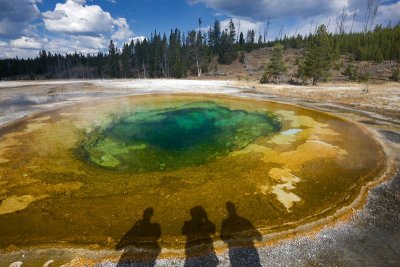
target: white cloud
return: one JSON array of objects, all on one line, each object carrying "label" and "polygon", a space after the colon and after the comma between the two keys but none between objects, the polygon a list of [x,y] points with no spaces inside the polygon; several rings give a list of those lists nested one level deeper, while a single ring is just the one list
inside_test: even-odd
[{"label": "white cloud", "polygon": [[45,44],[44,49],[52,53],[62,53],[60,54],[77,52],[80,53],[87,54],[92,53],[90,54],[96,53],[102,50],[106,49],[108,40],[103,36],[77,36],[71,35],[73,36],[68,36],[64,38],[55,38],[51,40]]},{"label": "white cloud", "polygon": [[[26,57],[36,57],[39,51],[43,49],[52,53],[67,53],[80,52],[84,54],[93,53],[107,50],[109,40],[112,38],[118,43],[128,42],[133,39],[142,41],[144,37],[134,37],[134,34],[125,18],[114,19],[110,13],[105,11],[98,5],[86,5],[86,0],[66,0],[62,3],[58,3],[52,11],[43,12],[41,15],[39,10],[36,5],[40,0],[17,0],[13,1],[0,0],[0,39],[0,58]],[[43,19],[45,31],[41,33],[38,27],[38,23],[31,23],[36,19],[40,17]],[[7,35],[1,32],[9,28]],[[10,35],[10,31],[15,31],[15,35]],[[40,38],[40,36],[47,36],[47,38]],[[47,34],[52,31],[51,37]]]},{"label": "white cloud", "polygon": [[[253,30],[256,32],[261,31],[259,30],[264,28],[264,23],[260,22],[256,22],[246,19],[237,17],[233,17],[232,20],[235,25],[236,32],[239,36],[240,32],[243,32],[245,38],[246,36],[246,35],[249,30]],[[221,20],[221,29],[223,30],[228,29],[230,20],[231,19]]]},{"label": "white cloud", "polygon": [[85,1],[81,0],[66,0],[66,3],[58,3],[53,11],[48,11],[43,13],[43,18],[44,24],[47,30],[55,32],[60,32],[72,34],[94,34],[111,32],[114,24],[114,20],[109,12],[104,11],[99,5],[85,5]]},{"label": "white cloud", "polygon": [[[79,36],[86,36],[79,39],[87,39],[89,45],[93,44],[97,41],[97,45],[89,47],[83,42],[76,38],[74,41],[79,42],[83,46],[90,50],[97,48],[103,48],[103,44],[99,45],[101,43],[99,40],[105,37],[99,38],[99,34],[103,35],[107,35],[111,38],[118,41],[127,41],[134,36],[134,33],[131,31],[126,19],[122,18],[114,19],[109,12],[104,11],[99,5],[85,5],[87,1],[81,0],[66,0],[66,3],[58,3],[53,11],[48,11],[43,13],[43,19],[46,29],[53,32],[59,32]],[[88,39],[88,36],[93,36],[93,39]]]},{"label": "white cloud", "polygon": [[72,40],[74,44],[74,48],[78,50],[77,51],[85,53],[94,53],[98,52],[98,51],[106,48],[108,40],[102,36],[93,37],[91,36],[74,36],[73,35]]},{"label": "white cloud", "polygon": [[81,36],[69,35],[71,36],[58,37],[48,40],[47,38],[39,39],[24,37],[18,39],[12,40],[8,43],[0,41],[0,58],[13,58],[17,56],[20,58],[36,57],[41,49],[47,50],[47,52],[64,54],[65,53],[72,53],[76,52],[86,54],[95,54],[101,51],[106,51],[109,39],[102,36]]},{"label": "white cloud", "polygon": [[[275,38],[279,34],[281,26],[283,30],[282,35],[306,34],[313,33],[316,27],[322,24],[329,25],[328,30],[332,32],[337,31],[337,19],[344,7],[347,14],[344,26],[346,32],[350,32],[351,28],[355,31],[362,31],[364,22],[367,4],[367,0],[288,0],[284,1],[266,0],[255,0],[250,3],[238,0],[188,0],[192,4],[199,3],[203,3],[209,7],[214,9],[219,13],[235,17],[234,22],[238,32],[238,21],[237,17],[241,17],[241,24],[244,26],[242,32],[246,35],[246,28],[248,28],[263,32],[266,27],[266,21],[271,18],[271,23],[268,36],[270,40]],[[386,1],[384,5],[379,5],[372,27],[373,30],[375,24],[381,24],[385,27],[390,22],[395,26],[400,20],[400,2],[393,3]],[[374,5],[381,3],[381,0],[373,0]],[[356,16],[354,24],[352,20],[354,12]],[[230,20],[225,20],[221,23],[227,24]]]},{"label": "white cloud", "polygon": [[[306,34],[313,33],[318,25],[324,24],[327,25],[330,32],[338,32],[338,27],[337,22],[340,22],[340,13],[342,12],[343,8],[338,13],[334,13],[323,16],[323,15],[311,17],[306,20],[297,20],[292,27],[288,27],[286,33],[291,36],[295,33]],[[346,6],[346,18],[344,24],[344,28],[345,32],[356,31],[363,31],[366,12],[366,2],[359,0],[352,0],[347,8]],[[376,24],[386,26],[390,23],[395,26],[400,20],[400,2],[391,4],[378,6],[376,17],[374,18],[373,25],[370,24],[367,28],[373,30]],[[353,15],[356,14],[355,19],[353,23]]]},{"label": "white cloud", "polygon": [[133,33],[130,29],[128,24],[125,18],[120,18],[116,20],[115,20],[114,24],[116,25],[118,29],[112,34],[111,38],[115,40],[119,40],[126,41],[133,37]]},{"label": "white cloud", "polygon": [[86,0],[71,0],[71,1],[76,3],[80,5],[85,5],[86,4]]},{"label": "white cloud", "polygon": [[25,49],[34,49],[39,50],[37,49],[42,49],[45,42],[47,42],[47,39],[38,40],[38,39],[23,36],[19,38],[14,40],[12,40],[10,41],[10,45],[12,48]]},{"label": "white cloud", "polygon": [[0,58],[16,58],[14,57],[23,58],[33,58],[37,56],[38,56],[38,52],[39,50],[26,49],[14,48],[10,46],[10,45],[6,43],[4,47],[3,45],[0,50]]},{"label": "white cloud", "polygon": [[250,18],[260,21],[264,21],[270,19],[294,16],[297,17],[307,17],[314,16],[326,13],[335,12],[347,5],[349,0],[288,0],[284,1],[268,0],[254,0],[250,2],[249,1],[233,0],[188,0],[191,4],[202,3],[209,7],[234,16]]},{"label": "white cloud", "polygon": [[142,42],[147,38],[143,36],[139,36],[137,37],[131,38],[130,37],[129,42],[133,40],[134,43],[138,42]]},{"label": "white cloud", "polygon": [[399,24],[400,20],[400,2],[399,2],[388,5],[380,6],[378,10],[378,14],[376,20],[377,23],[386,26],[389,22],[393,25]]},{"label": "white cloud", "polygon": [[0,37],[9,38],[13,38],[21,36],[25,31],[26,27],[41,15],[36,3],[40,1],[30,0],[15,0],[11,1],[5,0],[0,0]]}]

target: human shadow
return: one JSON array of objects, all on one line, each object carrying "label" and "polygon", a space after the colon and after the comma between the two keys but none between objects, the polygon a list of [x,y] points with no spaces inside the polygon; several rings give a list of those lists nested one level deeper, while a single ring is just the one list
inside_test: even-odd
[{"label": "human shadow", "polygon": [[257,250],[254,245],[254,240],[261,241],[262,236],[260,232],[256,230],[256,229],[248,219],[237,215],[235,203],[230,202],[226,202],[226,208],[228,212],[228,217],[222,221],[221,238],[228,245],[229,251],[229,257],[232,267],[251,266],[255,267],[257,266],[261,266],[259,255]]},{"label": "human shadow", "polygon": [[116,246],[117,251],[123,249],[123,253],[120,258],[117,267],[150,267],[155,266],[156,260],[161,251],[161,248],[157,241],[158,241],[161,235],[161,226],[157,223],[152,223],[151,219],[154,213],[153,208],[148,208],[143,211],[143,217],[135,223],[133,227],[124,235]]},{"label": "human shadow", "polygon": [[186,258],[184,266],[190,267],[201,266],[217,266],[219,261],[215,253],[213,243],[211,236],[213,234],[215,234],[216,228],[215,224],[208,220],[208,216],[206,212],[202,206],[196,206],[190,210],[191,220],[185,221],[182,230],[182,234],[186,236],[186,241],[185,248]]}]

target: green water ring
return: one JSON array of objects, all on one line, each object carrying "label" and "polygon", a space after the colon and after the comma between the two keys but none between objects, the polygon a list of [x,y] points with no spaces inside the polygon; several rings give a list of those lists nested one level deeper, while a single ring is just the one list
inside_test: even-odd
[{"label": "green water ring", "polygon": [[143,111],[125,114],[113,115],[112,121],[105,126],[96,129],[85,135],[78,148],[78,153],[85,160],[100,167],[116,170],[126,170],[138,172],[159,171],[176,169],[188,166],[200,165],[223,156],[232,151],[242,149],[259,137],[280,131],[281,125],[276,116],[269,112],[259,113],[230,109],[212,102],[197,102],[182,105],[175,108],[169,108]]}]

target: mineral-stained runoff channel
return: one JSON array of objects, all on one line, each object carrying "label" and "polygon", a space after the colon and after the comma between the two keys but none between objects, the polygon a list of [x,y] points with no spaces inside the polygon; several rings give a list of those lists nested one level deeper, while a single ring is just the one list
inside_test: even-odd
[{"label": "mineral-stained runoff channel", "polygon": [[218,240],[222,220],[226,218],[225,202],[230,201],[236,205],[239,214],[247,219],[263,234],[281,231],[328,216],[354,200],[363,185],[375,178],[384,169],[384,154],[373,138],[356,125],[328,114],[280,103],[223,96],[181,94],[177,95],[153,95],[113,98],[68,106],[36,115],[0,130],[0,248],[62,245],[76,247],[93,244],[112,249],[142,215],[143,210],[150,207],[154,210],[154,219],[161,227],[161,242],[162,247],[183,248],[182,227],[184,222],[190,219],[190,209],[200,204],[208,214],[208,219],[216,225]]}]

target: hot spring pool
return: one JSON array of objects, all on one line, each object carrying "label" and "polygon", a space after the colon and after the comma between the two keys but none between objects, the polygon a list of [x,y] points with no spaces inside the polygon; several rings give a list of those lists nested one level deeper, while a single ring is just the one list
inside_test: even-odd
[{"label": "hot spring pool", "polygon": [[186,95],[150,95],[115,98],[68,106],[36,115],[0,130],[0,247],[51,246],[58,243],[67,246],[81,246],[87,244],[97,244],[101,247],[113,247],[141,217],[144,210],[152,208],[154,212],[152,219],[160,225],[161,235],[159,242],[166,247],[181,247],[185,239],[182,233],[183,223],[190,219],[190,210],[200,204],[217,229],[213,239],[218,239],[222,221],[228,216],[224,204],[229,201],[235,204],[238,214],[247,219],[263,234],[281,231],[326,217],[354,200],[363,185],[372,180],[384,169],[384,154],[373,138],[356,125],[327,114],[294,106],[265,101],[224,96]]}]

